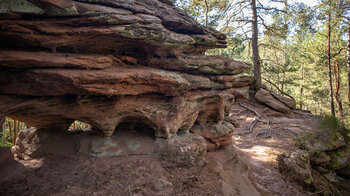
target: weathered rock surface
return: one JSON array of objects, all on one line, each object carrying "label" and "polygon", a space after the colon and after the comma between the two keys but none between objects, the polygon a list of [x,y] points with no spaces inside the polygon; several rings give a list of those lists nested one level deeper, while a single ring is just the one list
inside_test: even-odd
[{"label": "weathered rock surface", "polygon": [[296,101],[290,98],[284,97],[273,92],[270,92],[275,98],[284,104],[288,107],[293,110],[294,109],[296,109]]},{"label": "weathered rock surface", "polygon": [[334,170],[346,168],[350,163],[350,144],[347,144],[347,145],[329,153],[331,158],[329,164],[327,165],[328,169]]},{"label": "weathered rock surface", "polygon": [[[249,170],[245,162],[237,152],[237,149],[231,146],[219,151],[207,152],[200,146],[205,147],[205,140],[197,135],[185,135],[175,136],[174,140],[159,138],[155,140],[148,133],[143,133],[136,127],[133,131],[127,130],[123,131],[125,123],[117,129],[115,135],[109,138],[98,137],[99,132],[93,131],[70,132],[54,131],[45,131],[50,138],[48,143],[42,143],[41,153],[46,155],[28,160],[16,160],[0,162],[0,195],[88,195],[92,193],[100,195],[204,195],[247,195],[251,196],[260,195],[252,184],[248,174]],[[147,142],[158,143],[156,141],[166,144],[176,157],[167,157],[172,160],[181,160],[183,167],[178,167],[175,162],[175,168],[163,161],[167,158],[164,153],[160,155],[156,153],[143,153],[132,155],[98,157],[78,152],[77,141],[97,141],[96,138],[110,141],[125,142],[124,144],[118,143],[118,148],[131,149],[141,152],[142,148],[149,147]],[[124,137],[140,142],[139,149],[136,144],[128,146]],[[185,146],[178,144],[187,141]],[[196,154],[195,146],[200,147]],[[191,143],[191,138],[197,140]],[[187,159],[190,163],[186,164]],[[193,161],[197,164],[192,165]]]},{"label": "weathered rock surface", "polygon": [[341,176],[346,178],[350,179],[350,163],[347,167],[337,170],[336,173]]},{"label": "weathered rock surface", "polygon": [[203,164],[201,158],[206,154],[207,148],[204,138],[198,135],[192,134],[184,134],[186,135],[175,136],[169,139],[162,139],[160,138],[155,141],[155,152],[161,155],[161,159],[165,161],[164,165],[167,167],[179,167],[199,165]]},{"label": "weathered rock surface", "polygon": [[231,144],[232,142],[232,138],[235,128],[231,123],[224,121],[218,122],[220,123],[210,125],[210,124],[195,125],[191,128],[191,132],[200,135],[206,139],[207,141],[207,146],[208,150],[212,150],[217,148],[226,146]]},{"label": "weathered rock surface", "polygon": [[9,148],[5,147],[0,147],[0,163],[13,159],[13,155],[10,150]]},{"label": "weathered rock surface", "polygon": [[[254,77],[238,75],[248,70],[249,64],[219,56],[207,56],[203,53],[208,49],[226,47],[226,36],[214,30],[200,25],[193,19],[172,5],[170,0],[153,0],[149,1],[135,0],[31,0],[11,1],[7,0],[2,2],[0,23],[0,115],[15,118],[41,130],[66,130],[75,119],[91,124],[94,129],[99,130],[106,136],[111,136],[120,123],[143,123],[152,128],[156,137],[172,138],[178,131],[188,133],[195,122],[200,126],[216,126],[225,122],[230,106],[236,95],[246,96],[248,86],[254,81]],[[210,138],[217,146],[230,145],[233,129]],[[101,148],[105,146],[103,142],[92,147]]]},{"label": "weathered rock surface", "polygon": [[280,112],[285,113],[290,113],[291,111],[292,110],[296,108],[296,102],[293,100],[289,98],[284,97],[277,94],[269,91],[265,89],[261,88],[256,92],[254,98],[255,96],[256,100]]},{"label": "weathered rock surface", "polygon": [[310,162],[310,157],[308,153],[304,151],[300,150],[291,153],[290,157],[286,157],[284,156],[280,157],[279,165],[279,169],[283,172],[287,172],[294,180],[298,181],[306,187],[311,187],[313,186],[313,182],[314,180],[312,176]]},{"label": "weathered rock surface", "polygon": [[0,114],[0,132],[4,131],[3,130],[3,125],[6,119],[5,120],[5,116]]}]

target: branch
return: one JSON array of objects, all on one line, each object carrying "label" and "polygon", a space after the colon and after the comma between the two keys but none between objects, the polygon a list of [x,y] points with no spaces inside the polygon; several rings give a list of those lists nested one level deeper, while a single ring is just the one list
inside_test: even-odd
[{"label": "branch", "polygon": [[270,28],[271,27],[268,27],[265,23],[264,19],[259,15],[258,14],[258,19],[259,17],[262,22],[261,24],[269,31],[275,33],[276,34],[280,34],[278,33]]},{"label": "branch", "polygon": [[268,11],[273,10],[279,12],[288,13],[286,11],[278,9],[279,8],[267,7],[257,7],[258,10],[260,10],[260,9]]},{"label": "branch", "polygon": [[261,78],[276,88],[281,94],[285,95],[294,100],[295,100],[292,96],[284,92],[276,85],[270,81],[264,78]]},{"label": "branch", "polygon": [[347,50],[347,48],[341,48],[337,53],[333,54],[331,58],[335,57],[341,53],[343,49],[344,50]]},{"label": "branch", "polygon": [[280,52],[284,53],[285,55],[286,53],[283,49],[279,48],[274,45],[267,44],[261,43],[260,42],[259,46],[267,47],[276,49],[277,50]]},{"label": "branch", "polygon": [[285,3],[285,1],[283,0],[271,0],[272,2],[281,3]]},{"label": "branch", "polygon": [[241,19],[239,20],[233,20],[231,21],[238,22],[252,22],[252,20],[247,20]]}]

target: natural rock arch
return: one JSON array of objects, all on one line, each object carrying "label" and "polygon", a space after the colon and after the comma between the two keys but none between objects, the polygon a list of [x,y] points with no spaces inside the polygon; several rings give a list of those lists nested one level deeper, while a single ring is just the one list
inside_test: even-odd
[{"label": "natural rock arch", "polygon": [[121,130],[119,129],[124,129],[124,131],[137,129],[139,131],[144,132],[155,137],[157,131],[162,131],[157,127],[156,123],[144,116],[140,115],[128,115],[121,118],[116,126],[116,127],[113,134],[117,134],[115,133]]}]

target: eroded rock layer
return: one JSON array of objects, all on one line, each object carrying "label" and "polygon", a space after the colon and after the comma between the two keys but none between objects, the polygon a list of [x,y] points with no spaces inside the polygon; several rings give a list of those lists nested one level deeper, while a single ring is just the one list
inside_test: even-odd
[{"label": "eroded rock layer", "polygon": [[154,129],[156,137],[169,138],[179,132],[187,133],[191,131],[202,136],[215,147],[225,146],[231,142],[234,126],[226,120],[230,106],[236,95],[240,95],[244,88],[254,81],[253,77],[242,75],[249,68],[248,64],[219,56],[204,56],[206,49],[225,47],[225,35],[200,25],[194,20],[174,7],[169,0],[36,0],[22,0],[16,1],[4,0],[0,12],[0,113],[2,117],[9,116],[27,123],[40,129],[59,129],[66,130],[74,120],[80,120],[90,124],[94,129],[102,131],[105,136],[111,136],[119,124],[125,122],[141,122]]}]

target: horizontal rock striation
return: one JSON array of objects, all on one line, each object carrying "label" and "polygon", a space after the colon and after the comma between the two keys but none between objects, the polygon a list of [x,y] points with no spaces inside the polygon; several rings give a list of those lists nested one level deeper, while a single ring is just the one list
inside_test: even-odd
[{"label": "horizontal rock striation", "polygon": [[193,19],[174,7],[169,0],[22,0],[4,0],[0,12],[0,114],[23,121],[39,129],[51,129],[66,130],[75,119],[91,124],[94,129],[99,130],[106,136],[111,136],[120,123],[129,122],[142,122],[153,129],[156,137],[170,138],[174,135],[191,131],[203,136],[208,142],[217,147],[224,146],[230,143],[235,126],[225,121],[235,96],[254,81],[254,77],[242,75],[250,67],[246,63],[229,59],[221,56],[205,56],[205,50],[226,47],[225,35],[200,25]]}]

